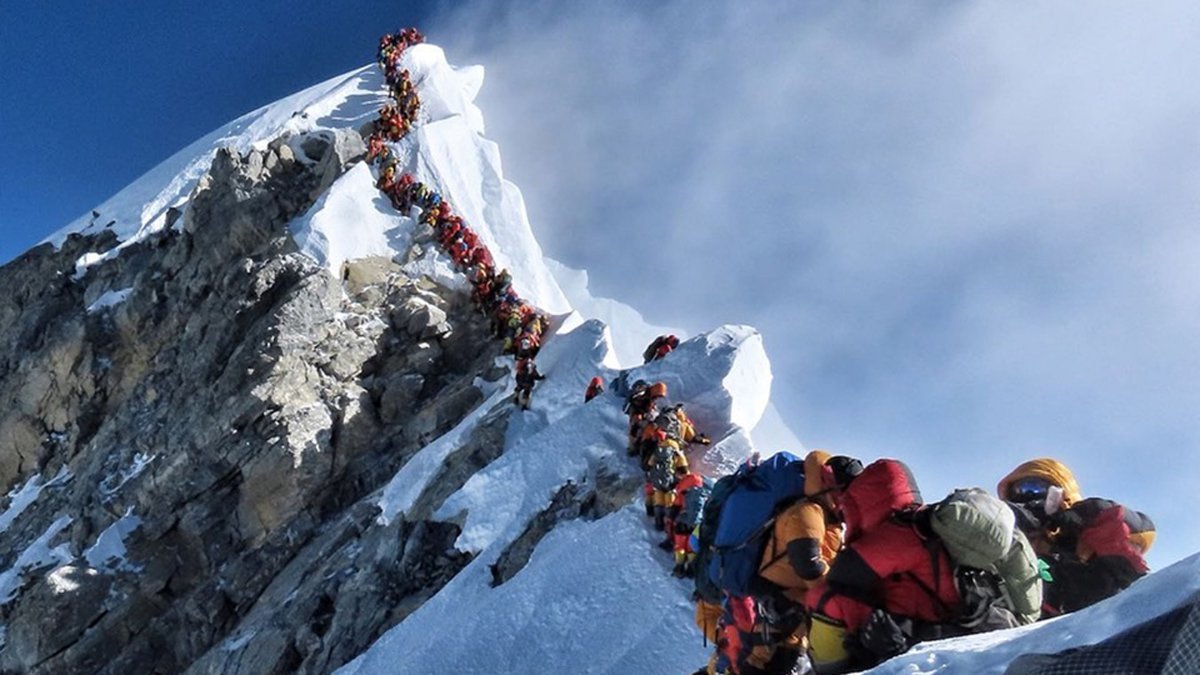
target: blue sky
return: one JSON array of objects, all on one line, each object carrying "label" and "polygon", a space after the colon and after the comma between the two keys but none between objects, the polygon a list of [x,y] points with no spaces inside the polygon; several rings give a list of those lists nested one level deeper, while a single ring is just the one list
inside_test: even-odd
[{"label": "blue sky", "polygon": [[746,322],[762,329],[775,370],[774,400],[799,437],[811,446],[864,456],[896,456],[910,462],[930,499],[960,484],[990,487],[1012,466],[1037,455],[1059,456],[1074,468],[1086,493],[1119,499],[1156,517],[1162,531],[1151,561],[1159,565],[1200,549],[1188,501],[1200,477],[1200,351],[1200,151],[1199,8],[1188,3],[1063,5],[815,3],[798,13],[792,2],[735,3],[533,2],[511,4],[338,3],[336,12],[302,3],[161,3],[134,11],[114,2],[74,9],[69,16],[34,3],[0,8],[0,125],[10,143],[0,159],[0,260],[6,260],[90,208],[187,143],[244,112],[369,61],[379,33],[415,22],[458,63],[483,62],[489,73],[479,100],[491,136],[501,144],[507,176],[522,188],[537,235],[550,255],[590,272],[596,291],[632,303],[654,322],[699,331],[724,322]]}]

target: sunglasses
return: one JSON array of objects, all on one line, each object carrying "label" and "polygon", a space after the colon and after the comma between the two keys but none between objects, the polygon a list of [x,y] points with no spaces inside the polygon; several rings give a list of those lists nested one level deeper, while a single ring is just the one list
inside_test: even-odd
[{"label": "sunglasses", "polygon": [[1052,484],[1046,478],[1030,477],[1015,481],[1008,486],[1007,497],[1010,502],[1023,503],[1038,500],[1045,499]]}]

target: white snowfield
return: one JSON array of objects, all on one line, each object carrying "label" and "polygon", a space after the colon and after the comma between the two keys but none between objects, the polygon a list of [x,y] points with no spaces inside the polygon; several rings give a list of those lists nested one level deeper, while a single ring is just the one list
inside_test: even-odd
[{"label": "white snowfield", "polygon": [[[519,190],[503,178],[498,147],[484,137],[483,117],[473,101],[483,83],[483,69],[450,67],[440,47],[418,44],[403,56],[423,103],[416,131],[392,147],[402,167],[441,193],[513,276],[518,294],[564,320],[537,359],[546,379],[536,389],[531,410],[511,414],[503,454],[435,508],[433,517],[462,525],[456,547],[477,557],[443,589],[339,672],[348,675],[383,673],[445,674],[542,673],[690,673],[703,664],[711,650],[692,623],[691,583],[669,577],[670,561],[636,502],[598,520],[562,522],[544,537],[523,569],[501,586],[492,589],[490,566],[567,482],[589,486],[601,472],[629,471],[621,397],[611,390],[620,366],[639,365],[641,349],[657,334],[672,331],[647,324],[637,312],[614,301],[591,298],[584,274],[547,261],[533,235]],[[280,134],[362,126],[386,100],[384,78],[373,64],[328,81],[250,113],[185,148],[97,208],[99,217],[83,216],[47,240],[58,245],[72,232],[94,233],[111,222],[122,246],[80,256],[79,274],[120,254],[121,248],[165,227],[168,207],[182,208],[219,147],[259,148]],[[755,448],[750,433],[765,419],[772,450],[803,450],[769,402],[771,370],[760,334],[748,326],[725,326],[687,340],[667,359],[627,371],[624,381],[663,380],[714,445],[692,451],[693,463],[714,472],[730,470]],[[1057,650],[1101,639],[1174,606],[1200,587],[1199,555],[1143,580],[1123,595],[1073,616],[1021,629],[924,645],[876,670],[882,673],[998,673],[1017,653]],[[346,172],[311,209],[293,222],[290,229],[301,251],[336,275],[345,261],[373,255],[409,260],[417,224],[408,214],[398,214],[375,189],[372,169],[363,163]],[[484,421],[510,407],[511,381],[484,391],[486,401],[460,425],[418,452],[376,496],[385,522],[406,515],[449,455]],[[130,512],[87,550],[99,567],[123,565],[123,537],[139,523]],[[60,559],[66,552],[48,545],[62,519],[0,576],[0,602],[23,568]],[[428,247],[408,269],[458,284],[463,281],[439,252]],[[13,495],[0,526],[6,525],[35,499],[40,483],[32,480]],[[584,405],[583,389],[594,374],[605,378],[611,391]],[[93,312],[121,301],[114,295],[97,300]]]}]

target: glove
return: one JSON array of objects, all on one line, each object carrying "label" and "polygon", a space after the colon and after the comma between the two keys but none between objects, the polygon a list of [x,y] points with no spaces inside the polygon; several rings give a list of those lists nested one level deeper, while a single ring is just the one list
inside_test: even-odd
[{"label": "glove", "polygon": [[698,443],[704,445],[711,445],[711,439],[704,434],[699,434],[693,438],[693,442]]},{"label": "glove", "polygon": [[881,609],[875,609],[859,633],[858,638],[863,647],[878,657],[882,661],[904,652],[910,647],[909,638],[901,626],[892,615]]}]

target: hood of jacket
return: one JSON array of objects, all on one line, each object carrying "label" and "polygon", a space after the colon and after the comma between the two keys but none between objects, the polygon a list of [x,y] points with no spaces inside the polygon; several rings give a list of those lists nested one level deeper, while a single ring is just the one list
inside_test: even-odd
[{"label": "hood of jacket", "polygon": [[825,450],[816,449],[809,452],[804,459],[804,468],[805,478],[804,489],[806,497],[812,497],[823,492],[826,488],[823,476],[825,470],[825,464],[832,456]]},{"label": "hood of jacket", "polygon": [[910,470],[903,462],[893,459],[880,459],[867,466],[859,476],[848,486],[843,495],[842,508],[846,526],[846,537],[848,541],[854,539],[889,519],[894,512],[923,504],[923,500],[916,482]]},{"label": "hood of jacket", "polygon": [[997,494],[1002,499],[1007,499],[1008,489],[1011,484],[1021,479],[1034,477],[1044,479],[1063,489],[1064,507],[1068,507],[1082,500],[1082,495],[1078,484],[1073,474],[1063,463],[1051,458],[1038,458],[1024,462],[1003,478],[997,485]]}]

